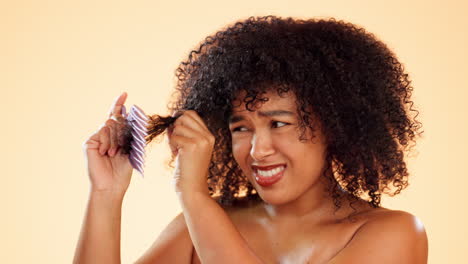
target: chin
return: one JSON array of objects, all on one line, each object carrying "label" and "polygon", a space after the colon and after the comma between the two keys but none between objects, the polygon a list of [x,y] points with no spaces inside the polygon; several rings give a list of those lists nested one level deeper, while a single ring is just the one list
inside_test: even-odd
[{"label": "chin", "polygon": [[289,203],[292,200],[288,198],[288,196],[275,190],[261,190],[260,188],[260,192],[257,188],[257,192],[260,197],[265,203],[273,205],[281,205]]}]

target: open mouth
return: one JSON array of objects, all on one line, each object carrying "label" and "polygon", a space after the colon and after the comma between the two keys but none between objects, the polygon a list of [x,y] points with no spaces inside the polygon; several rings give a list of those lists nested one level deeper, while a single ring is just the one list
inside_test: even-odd
[{"label": "open mouth", "polygon": [[287,166],[283,165],[278,165],[280,166],[272,166],[272,168],[266,167],[262,167],[262,169],[259,168],[261,167],[254,167],[254,175],[256,182],[260,185],[264,187],[270,186],[279,181],[282,177]]}]

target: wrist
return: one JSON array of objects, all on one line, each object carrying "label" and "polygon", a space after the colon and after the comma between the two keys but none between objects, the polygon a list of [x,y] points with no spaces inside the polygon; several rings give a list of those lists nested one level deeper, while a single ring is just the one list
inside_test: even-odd
[{"label": "wrist", "polygon": [[202,192],[186,191],[188,192],[178,192],[177,195],[180,204],[184,212],[188,212],[192,210],[191,209],[195,208],[199,208],[201,206],[203,207],[207,205],[207,203],[212,203],[213,199],[208,193]]},{"label": "wrist", "polygon": [[90,199],[95,200],[106,201],[114,203],[122,203],[123,199],[125,195],[125,191],[109,190],[99,190],[91,189],[89,195]]},{"label": "wrist", "polygon": [[176,189],[176,193],[179,199],[188,200],[192,199],[196,199],[199,197],[207,197],[211,198],[210,194],[209,193],[208,188],[195,188],[191,187],[193,188],[182,188]]},{"label": "wrist", "polygon": [[207,182],[190,182],[184,181],[180,179],[174,179],[173,182],[173,186],[177,195],[186,195],[197,194],[201,194],[209,196],[209,191]]}]

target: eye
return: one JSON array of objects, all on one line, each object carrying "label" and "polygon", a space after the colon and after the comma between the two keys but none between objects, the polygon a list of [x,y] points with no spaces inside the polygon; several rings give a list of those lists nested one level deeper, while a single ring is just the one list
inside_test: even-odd
[{"label": "eye", "polygon": [[272,127],[275,128],[283,127],[284,126],[289,125],[289,123],[278,121],[272,121]]},{"label": "eye", "polygon": [[237,127],[236,127],[232,129],[232,132],[245,132],[249,130],[245,127],[241,126]]}]

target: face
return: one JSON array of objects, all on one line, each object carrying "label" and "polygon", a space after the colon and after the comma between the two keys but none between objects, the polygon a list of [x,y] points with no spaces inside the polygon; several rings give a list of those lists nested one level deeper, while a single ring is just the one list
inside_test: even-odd
[{"label": "face", "polygon": [[232,139],[232,147],[233,155],[243,172],[265,202],[272,204],[283,204],[296,199],[311,190],[314,185],[319,182],[321,172],[325,162],[325,147],[324,138],[319,129],[315,130],[316,137],[311,140],[311,129],[307,128],[306,135],[306,141],[300,141],[299,119],[296,108],[295,97],[293,93],[284,94],[280,97],[275,90],[264,95],[270,100],[258,105],[253,112],[246,110],[245,105],[235,106],[229,123]]}]

